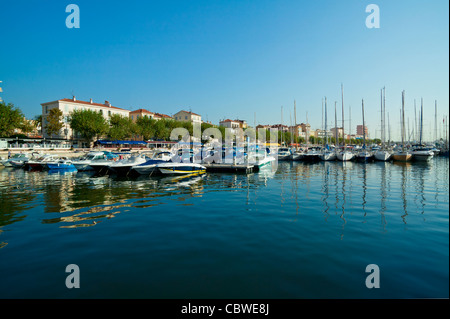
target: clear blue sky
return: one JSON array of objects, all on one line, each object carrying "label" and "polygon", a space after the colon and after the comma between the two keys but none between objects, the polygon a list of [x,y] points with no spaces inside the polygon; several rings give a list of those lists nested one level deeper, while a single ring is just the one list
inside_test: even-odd
[{"label": "clear blue sky", "polygon": [[[320,128],[322,123],[322,98],[327,96],[329,124],[334,120],[334,100],[338,101],[338,121],[341,121],[340,85],[344,84],[346,127],[350,124],[347,116],[351,107],[351,124],[354,132],[357,124],[362,124],[361,99],[365,100],[366,120],[372,136],[379,136],[380,89],[386,86],[386,107],[389,111],[393,137],[398,133],[402,89],[406,91],[406,111],[412,125],[414,118],[414,98],[420,106],[420,97],[424,99],[425,130],[434,130],[434,100],[438,101],[439,124],[444,114],[448,114],[449,98],[449,5],[447,0],[418,0],[374,1],[352,0],[286,1],[246,0],[206,1],[87,1],[83,0],[57,1],[0,1],[0,79],[4,90],[1,97],[21,108],[29,119],[41,112],[40,103],[71,97],[72,91],[79,100],[110,101],[113,105],[131,110],[141,108],[172,115],[181,109],[190,109],[213,123],[225,118],[245,119],[253,126],[255,111],[257,124],[281,123],[281,106],[283,106],[283,123],[289,124],[295,98],[297,106],[297,122],[306,122],[306,112],[313,128]],[[380,9],[380,29],[368,29],[365,24],[367,4],[376,3]],[[76,3],[80,9],[80,29],[66,29],[66,5]]]}]

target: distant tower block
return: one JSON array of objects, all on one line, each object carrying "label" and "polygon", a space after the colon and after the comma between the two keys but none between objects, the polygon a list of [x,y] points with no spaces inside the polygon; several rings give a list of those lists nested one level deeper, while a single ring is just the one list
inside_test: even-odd
[{"label": "distant tower block", "polygon": [[[3,91],[1,86],[0,89],[0,93],[4,92]],[[2,98],[0,96],[0,102],[2,102]],[[1,84],[3,82],[1,81],[0,81]]]}]

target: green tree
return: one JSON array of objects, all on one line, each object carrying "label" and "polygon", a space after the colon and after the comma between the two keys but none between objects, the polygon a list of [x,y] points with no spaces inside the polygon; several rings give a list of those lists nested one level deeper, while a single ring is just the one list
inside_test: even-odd
[{"label": "green tree", "polygon": [[139,117],[139,118],[136,122],[136,130],[137,134],[141,135],[145,141],[150,139],[154,137],[155,132],[155,128],[154,127],[157,120],[153,119],[154,118],[147,117],[143,116],[145,117]]},{"label": "green tree", "polygon": [[128,117],[121,116],[120,114],[113,114],[110,118],[110,127],[107,136],[114,140],[123,140],[131,138],[134,133],[136,133],[135,123]]},{"label": "green tree", "polygon": [[93,142],[92,141],[95,136],[98,139],[99,136],[108,132],[109,126],[106,120],[101,113],[91,110],[75,110],[70,114],[68,121],[70,126],[74,131],[79,133],[83,138],[89,142]]},{"label": "green tree", "polygon": [[21,110],[15,106],[11,103],[6,104],[5,102],[0,102],[0,137],[8,137],[13,134],[15,129],[22,129],[24,122],[24,116]]},{"label": "green tree", "polygon": [[21,127],[20,127],[22,132],[26,134],[32,132],[34,130],[34,126],[33,121],[29,121],[24,118],[23,117],[23,121]]},{"label": "green tree", "polygon": [[58,108],[51,108],[47,117],[47,124],[45,127],[45,129],[48,135],[52,136],[55,134],[59,134],[60,131],[63,126],[63,115],[62,111]]},{"label": "green tree", "polygon": [[33,121],[33,126],[36,131],[37,131],[37,130],[40,126],[42,130],[42,115],[36,115],[33,120],[32,123]]},{"label": "green tree", "polygon": [[169,128],[168,121],[164,119],[163,119],[156,121],[156,122],[154,126],[155,130],[154,138],[155,137],[156,139],[167,140],[169,139],[171,130]]}]

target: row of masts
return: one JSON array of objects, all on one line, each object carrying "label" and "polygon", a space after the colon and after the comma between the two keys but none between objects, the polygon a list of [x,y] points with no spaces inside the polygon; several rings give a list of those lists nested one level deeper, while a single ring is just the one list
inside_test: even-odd
[{"label": "row of masts", "polygon": [[[416,103],[414,99],[414,110],[415,120],[414,127],[412,131],[409,128],[409,117],[408,120],[408,135],[406,132],[406,125],[404,109],[404,90],[402,93],[402,107],[400,110],[400,125],[401,129],[402,145],[406,143],[411,143],[411,137],[413,134],[415,143],[423,144],[424,140],[423,131],[423,98],[421,98],[421,107],[419,115],[419,122],[417,122]],[[385,86],[381,90],[381,139],[380,137],[382,148],[386,147],[386,107]],[[325,133],[324,143],[328,145],[327,114],[327,99],[325,96],[322,100],[322,129]],[[344,88],[342,83],[341,85],[342,138],[343,137],[341,146],[345,149],[347,145],[347,140],[345,137],[345,124],[344,101]],[[438,141],[437,126],[437,101],[435,101],[434,136],[434,142]],[[337,103],[335,100],[335,137],[337,142],[339,139],[339,130],[337,124]],[[364,121],[364,100],[362,100],[363,134],[364,146],[366,139],[365,133],[366,131],[366,127]],[[391,136],[389,115],[389,111],[387,114],[387,138],[390,144],[391,140]],[[294,99],[294,126],[297,130],[296,102]],[[307,125],[306,139],[305,143],[309,144],[309,132]],[[291,143],[293,143],[294,134],[293,130],[290,129]],[[283,126],[283,106],[281,106],[281,123]],[[285,143],[283,133],[281,136],[281,144]],[[292,117],[290,112],[290,122],[292,128]],[[306,122],[308,125],[308,115],[306,112]],[[351,109],[349,106],[349,116],[351,116]],[[446,126],[446,116],[443,121]],[[447,137],[444,138],[447,142]]]}]

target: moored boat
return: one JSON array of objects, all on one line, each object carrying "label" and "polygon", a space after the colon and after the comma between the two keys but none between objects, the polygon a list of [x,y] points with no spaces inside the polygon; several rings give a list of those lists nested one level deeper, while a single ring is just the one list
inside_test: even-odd
[{"label": "moored boat", "polygon": [[374,159],[378,161],[389,161],[392,157],[392,152],[388,151],[389,150],[385,150],[379,149],[381,150],[377,150],[374,154]]},{"label": "moored boat", "polygon": [[118,175],[127,175],[131,171],[132,167],[147,162],[148,159],[143,155],[139,155],[137,156],[132,156],[128,158],[122,160],[116,161],[109,165],[109,169],[111,170]]},{"label": "moored boat", "polygon": [[367,150],[361,150],[361,151],[357,153],[355,157],[357,162],[363,163],[367,163],[372,161],[373,160],[373,156],[372,152],[371,152]]},{"label": "moored boat", "polygon": [[34,160],[30,160],[26,163],[28,167],[28,170],[43,170],[47,168],[47,163],[51,163],[56,162],[59,158],[58,156],[51,154],[46,154]]},{"label": "moored boat", "polygon": [[398,151],[394,153],[392,157],[394,161],[405,162],[411,161],[412,157],[412,154],[408,151]]},{"label": "moored boat", "polygon": [[337,153],[336,156],[339,161],[351,161],[354,157],[354,153],[348,150],[344,150]]},{"label": "moored boat", "polygon": [[60,159],[61,160],[59,160],[55,162],[50,162],[46,163],[46,167],[47,166],[49,170],[76,170],[75,166],[74,166],[72,162],[73,161]]},{"label": "moored boat", "polygon": [[309,163],[315,163],[321,161],[321,152],[315,148],[311,148],[305,153],[304,154],[302,158],[303,161]]},{"label": "moored boat", "polygon": [[175,175],[182,174],[202,174],[206,172],[206,167],[196,163],[182,163],[169,162],[165,163],[157,164],[157,167],[162,174],[177,174]]},{"label": "moored boat", "polygon": [[147,160],[146,162],[136,165],[132,166],[132,170],[141,175],[148,175],[153,174],[159,172],[159,171],[156,166],[159,164],[171,161],[173,155],[171,152],[167,151],[161,151],[156,153],[155,153],[152,158]]},{"label": "moored boat", "polygon": [[431,160],[434,156],[434,152],[430,149],[425,147],[417,146],[413,148],[411,152],[412,154],[413,160],[425,162]]},{"label": "moored boat", "polygon": [[79,171],[86,171],[93,170],[93,168],[89,165],[92,163],[96,161],[104,161],[108,157],[105,153],[105,152],[97,151],[89,152],[89,153],[83,157],[79,159],[73,160],[73,164],[77,169]]},{"label": "moored boat", "polygon": [[292,152],[290,148],[282,147],[283,148],[279,148],[278,151],[277,155],[278,157],[278,161],[286,161],[291,159]]}]

